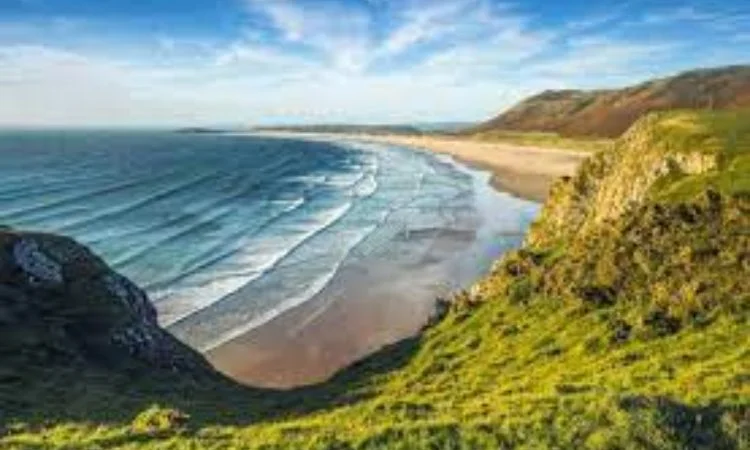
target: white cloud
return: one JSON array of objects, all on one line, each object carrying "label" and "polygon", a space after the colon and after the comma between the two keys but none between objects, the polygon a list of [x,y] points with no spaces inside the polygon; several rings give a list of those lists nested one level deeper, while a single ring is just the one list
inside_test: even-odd
[{"label": "white cloud", "polygon": [[684,6],[679,8],[667,10],[659,12],[648,13],[643,17],[642,22],[646,24],[654,25],[675,22],[693,22],[712,21],[721,17],[722,17],[722,14],[716,13],[711,13],[697,10],[695,7],[689,6]]},{"label": "white cloud", "polygon": [[672,44],[661,42],[619,42],[606,39],[590,38],[575,40],[569,44],[568,50],[564,51],[556,58],[551,58],[528,65],[524,70],[531,76],[545,76],[555,78],[562,81],[588,79],[591,87],[600,83],[602,77],[611,77],[621,75],[631,75],[623,78],[637,79],[647,75],[646,69],[653,67],[655,62],[664,61],[676,47]]},{"label": "white cloud", "polygon": [[[305,7],[291,0],[245,0],[249,11],[266,22],[248,21],[248,29],[224,41],[209,41],[163,34],[149,39],[139,35],[137,52],[106,51],[101,45],[75,49],[56,42],[30,44],[45,33],[26,29],[5,40],[0,23],[0,124],[127,124],[254,123],[278,121],[379,122],[481,119],[540,89],[564,87],[595,87],[634,82],[670,69],[669,62],[685,53],[678,42],[657,40],[643,41],[624,38],[609,32],[621,24],[615,13],[582,18],[556,28],[542,27],[526,13],[486,0],[369,0],[376,12],[363,6],[350,6],[330,0],[321,0]],[[675,15],[685,20],[706,19],[694,10],[686,9]],[[694,65],[714,61],[709,56],[691,58]],[[23,36],[37,37],[23,44]],[[661,18],[651,15],[654,27]]]},{"label": "white cloud", "polygon": [[369,42],[370,17],[360,8],[348,7],[336,2],[321,1],[314,6],[304,6],[289,0],[248,0],[249,8],[266,16],[286,41],[318,51],[337,68],[349,71],[359,71],[367,65]]},{"label": "white cloud", "polygon": [[219,50],[216,54],[214,64],[219,67],[243,66],[255,70],[269,72],[277,72],[283,70],[294,70],[314,64],[308,59],[285,52],[275,48],[253,43],[243,42],[234,42],[228,46]]},{"label": "white cloud", "polygon": [[[380,46],[380,52],[387,54],[398,54],[413,45],[450,35],[454,35],[467,25],[467,18],[464,14],[472,10],[472,7],[476,7],[476,2],[471,0],[457,0],[425,3],[421,2],[408,4],[400,7],[395,18],[400,24],[389,34]],[[479,24],[469,23],[471,27]]]}]

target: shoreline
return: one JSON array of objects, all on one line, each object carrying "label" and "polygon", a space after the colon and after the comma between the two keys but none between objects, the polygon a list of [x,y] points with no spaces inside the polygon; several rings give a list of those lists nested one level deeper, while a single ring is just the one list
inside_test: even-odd
[{"label": "shoreline", "polygon": [[[399,286],[392,281],[381,286],[357,285],[357,280],[372,281],[372,272],[380,272],[380,280],[397,280],[398,267],[353,267],[346,273],[337,274],[344,287],[328,286],[329,295],[320,294],[302,304],[283,312],[273,319],[205,353],[210,362],[221,372],[246,385],[266,388],[287,389],[323,382],[344,368],[387,345],[417,335],[423,328],[434,311],[434,300],[438,295],[429,290],[446,275],[429,266],[420,267],[409,285]],[[305,134],[301,136],[284,133],[268,137],[337,140],[343,139],[402,146],[417,151],[426,151],[450,156],[457,164],[478,171],[489,172],[488,183],[492,189],[527,200],[541,201],[555,177],[549,170],[569,170],[566,166],[542,164],[528,166],[533,170],[519,170],[518,166],[499,165],[480,158],[473,158],[464,151],[442,151],[428,147],[431,142],[414,145],[392,137],[374,137]],[[502,155],[508,162],[508,153]]]},{"label": "shoreline", "polygon": [[502,143],[494,143],[480,142],[464,139],[429,136],[402,136],[394,135],[372,136],[353,136],[368,141],[420,149],[440,154],[448,154],[464,165],[491,173],[490,185],[500,191],[528,200],[543,203],[549,192],[551,186],[559,177],[573,175],[581,162],[591,154],[590,152],[548,148],[519,146]]},{"label": "shoreline", "polygon": [[390,135],[288,132],[257,132],[250,135],[279,138],[336,141],[334,140],[349,140],[398,146],[441,154],[451,155],[456,161],[472,168],[492,173],[490,183],[495,189],[523,199],[543,203],[553,182],[563,176],[572,176],[582,161],[591,156],[591,152],[565,149],[525,146],[493,142],[483,142],[451,137],[427,136]]}]

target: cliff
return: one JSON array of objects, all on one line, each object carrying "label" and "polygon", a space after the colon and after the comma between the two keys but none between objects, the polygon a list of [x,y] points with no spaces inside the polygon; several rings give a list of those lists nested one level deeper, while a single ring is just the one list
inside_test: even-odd
[{"label": "cliff", "polygon": [[524,100],[496,117],[466,131],[469,134],[485,134],[504,131],[543,132],[555,133],[567,137],[618,137],[636,121],[648,112],[664,110],[681,109],[715,110],[720,109],[732,110],[750,106],[750,66],[731,66],[719,68],[696,70],[682,73],[672,77],[648,81],[637,85],[619,89],[590,91],[568,90],[550,90]]},{"label": "cliff", "polygon": [[[318,386],[285,392],[261,391],[235,386],[207,371],[202,360],[154,327],[150,310],[136,288],[115,275],[83,248],[61,238],[3,231],[2,284],[23,293],[0,297],[3,312],[13,305],[32,302],[32,319],[10,318],[13,332],[28,336],[2,352],[3,366],[18,370],[12,377],[0,377],[1,424],[0,446],[11,448],[101,448],[404,449],[437,448],[745,449],[750,445],[750,300],[747,286],[750,258],[750,111],[725,113],[687,112],[656,113],[643,118],[612,148],[592,157],[575,176],[559,182],[522,248],[503,257],[484,280],[443,307],[442,318],[417,337],[386,348]],[[68,353],[55,361],[46,353],[58,341]],[[144,328],[157,344],[146,344],[138,337]],[[133,376],[123,376],[120,361],[133,366]],[[98,356],[103,349],[118,355],[114,362]],[[30,351],[36,359],[12,362]]]},{"label": "cliff", "polygon": [[554,186],[540,219],[532,228],[526,241],[534,246],[548,245],[556,240],[567,239],[620,217],[627,210],[651,200],[688,201],[710,188],[727,195],[748,189],[747,171],[749,167],[750,135],[748,112],[715,113],[691,111],[671,111],[650,114],[643,118],[619,139],[611,150],[600,152],[584,162],[576,177],[562,179]]},{"label": "cliff", "polygon": [[130,281],[109,269],[105,263],[84,247],[67,238],[50,235],[0,230],[0,350],[6,371],[22,365],[81,362],[115,369],[138,368],[149,371],[160,370],[190,374],[209,374],[212,370],[200,355],[182,344],[158,326],[155,310],[144,293]]}]

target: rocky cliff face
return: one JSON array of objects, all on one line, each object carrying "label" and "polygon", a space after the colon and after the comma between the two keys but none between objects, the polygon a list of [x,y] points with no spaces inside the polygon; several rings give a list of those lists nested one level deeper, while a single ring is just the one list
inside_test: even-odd
[{"label": "rocky cliff face", "polygon": [[6,366],[31,364],[84,363],[113,368],[144,368],[205,375],[214,372],[204,358],[178,341],[158,325],[156,311],[144,292],[127,279],[111,270],[104,262],[85,247],[68,238],[46,234],[19,232],[0,228],[0,360]]},{"label": "rocky cliff face", "polygon": [[734,66],[722,68],[690,71],[672,77],[648,81],[638,85],[621,89],[590,91],[564,90],[558,91],[547,91],[527,99],[500,115],[472,129],[471,133],[484,133],[496,131],[530,131],[551,132],[566,136],[618,137],[643,115],[652,111],[676,109],[735,109],[750,106],[750,66]]},{"label": "rocky cliff face", "polygon": [[509,253],[495,265],[493,273],[474,288],[473,295],[479,299],[499,297],[521,304],[540,297],[590,308],[610,308],[614,341],[624,340],[632,331],[645,336],[674,334],[683,327],[703,326],[721,314],[734,314],[748,307],[746,280],[750,269],[750,186],[750,113],[704,113],[683,111],[652,114],[641,120],[609,150],[603,151],[585,162],[574,177],[563,179],[557,183],[539,218],[533,225],[521,250]]},{"label": "rocky cliff face", "polygon": [[683,177],[706,175],[717,172],[719,163],[722,158],[725,143],[700,113],[680,112],[651,113],[642,119],[617,141],[613,149],[601,152],[584,162],[575,177],[565,177],[554,186],[540,218],[527,236],[527,243],[533,246],[542,247],[551,245],[575,234],[584,234],[606,222],[618,219],[625,211],[643,203],[647,199],[656,195],[663,182]]}]

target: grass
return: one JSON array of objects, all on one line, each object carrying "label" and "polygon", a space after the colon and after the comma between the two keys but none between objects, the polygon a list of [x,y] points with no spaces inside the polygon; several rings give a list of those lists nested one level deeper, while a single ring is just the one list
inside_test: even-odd
[{"label": "grass", "polygon": [[[189,380],[170,373],[121,373],[75,361],[53,364],[27,362],[20,368],[7,363],[0,367],[0,447],[12,449],[84,448],[349,449],[546,449],[750,449],[750,295],[747,290],[750,256],[750,198],[745,182],[750,171],[744,143],[744,132],[736,133],[750,116],[725,129],[726,117],[674,117],[673,123],[657,122],[665,130],[704,135],[698,140],[678,134],[662,142],[691,146],[696,142],[725,142],[713,150],[721,159],[716,168],[702,174],[669,174],[656,182],[650,195],[617,218],[582,233],[567,234],[553,246],[530,246],[507,255],[473,291],[459,295],[442,320],[419,336],[392,346],[343,371],[330,381],[313,387],[284,392],[243,388],[219,379]],[[594,166],[577,178],[606,176]]]},{"label": "grass", "polygon": [[750,110],[722,111],[721,112],[705,111],[671,111],[658,113],[653,115],[656,120],[654,126],[654,136],[651,142],[654,147],[672,151],[685,152],[719,153],[730,160],[735,156],[746,154],[750,149]]},{"label": "grass", "polygon": [[535,132],[495,131],[478,133],[471,136],[472,139],[487,142],[496,142],[514,144],[512,145],[554,148],[593,152],[604,150],[613,144],[614,139],[598,138],[587,138],[583,137],[577,138],[564,137],[555,133]]},{"label": "grass", "polygon": [[707,189],[712,189],[727,195],[750,193],[750,110],[720,113],[697,112],[677,115],[670,113],[674,117],[662,122],[658,128],[661,146],[678,152],[699,151],[704,153],[716,155],[717,165],[715,169],[699,175],[694,175],[673,171],[655,187],[653,195],[663,201],[678,201],[697,197]]},{"label": "grass", "polygon": [[[336,406],[336,398],[320,398],[321,393],[293,394],[305,406],[289,407],[284,416],[251,422],[221,417],[251,415],[242,408],[271,408],[274,403],[253,405],[240,399],[224,403],[219,395],[212,411],[206,408],[175,407],[168,396],[128,420],[101,423],[97,418],[99,408],[119,408],[119,404],[92,405],[90,420],[17,428],[1,442],[8,448],[64,448],[72,442],[82,447],[167,448],[403,448],[683,448],[702,439],[720,449],[748,441],[746,417],[748,395],[750,323],[744,318],[723,318],[706,329],[688,329],[667,338],[613,343],[607,338],[611,330],[608,315],[542,301],[526,307],[501,301],[485,303],[473,310],[453,310],[442,324],[427,333],[418,349],[403,368],[350,387],[362,400],[349,399]],[[662,424],[673,419],[688,423],[671,429]]]},{"label": "grass", "polygon": [[686,176],[682,174],[673,175],[667,186],[653,194],[665,201],[677,201],[687,198],[695,198],[709,188],[728,194],[737,194],[750,191],[750,155],[743,155],[733,159],[724,170],[712,172],[698,176]]}]

